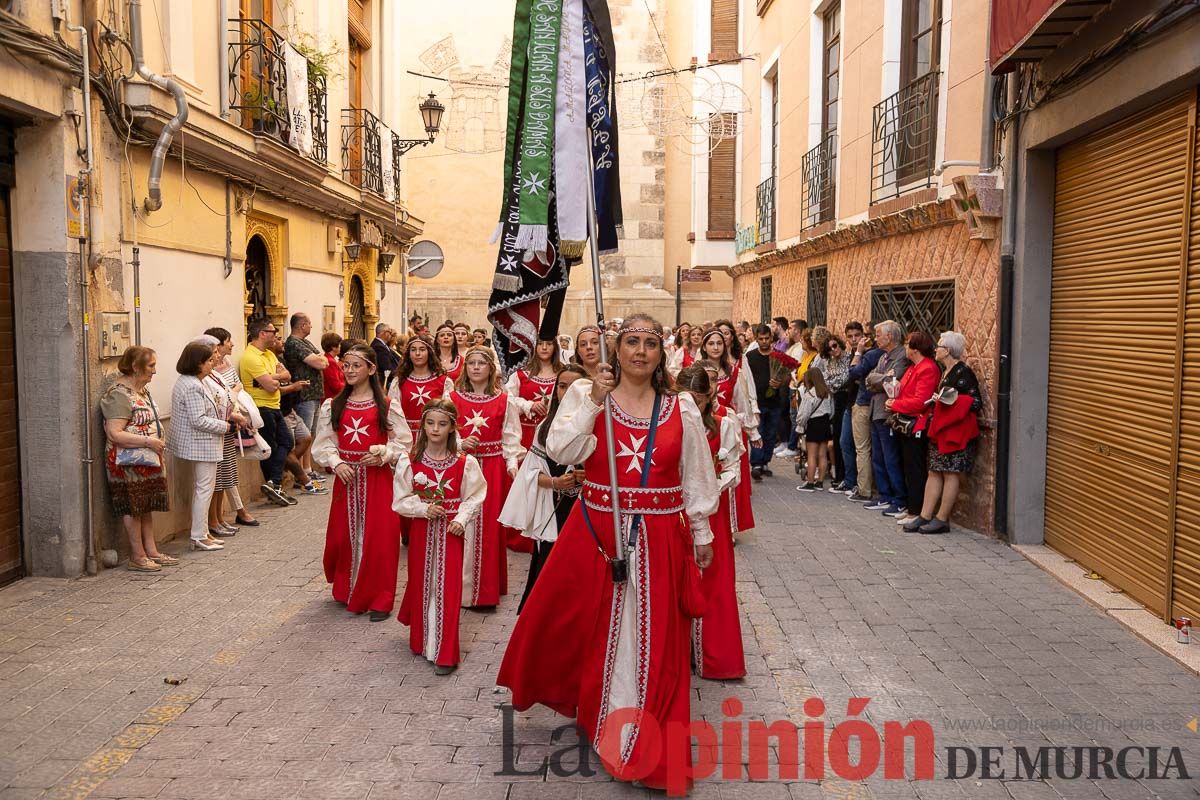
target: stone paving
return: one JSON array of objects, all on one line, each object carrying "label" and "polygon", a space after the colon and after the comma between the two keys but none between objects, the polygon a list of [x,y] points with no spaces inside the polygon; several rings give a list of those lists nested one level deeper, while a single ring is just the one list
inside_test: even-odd
[{"label": "stone paving", "polygon": [[[596,775],[559,777],[540,765],[575,738],[553,738],[564,720],[543,709],[516,716],[512,729],[514,775],[496,775],[504,766],[502,694],[492,684],[515,614],[513,596],[495,613],[464,612],[462,668],[443,679],[407,651],[405,627],[353,617],[330,600],[319,570],[327,499],[303,498],[297,509],[257,509],[264,526],[244,531],[221,553],[183,553],[184,566],[149,576],[118,570],[71,582],[28,578],[0,591],[0,798],[419,798],[423,800],[630,797],[652,794]],[[804,713],[807,699],[823,699],[827,729],[845,719],[849,697],[871,698],[862,716],[881,731],[885,720],[929,720],[937,734],[935,780],[840,780],[827,768],[825,780],[778,780],[776,750],[767,782],[709,779],[696,786],[698,798],[1123,798],[1199,796],[1193,780],[1013,780],[1013,746],[1147,746],[1178,747],[1189,774],[1200,770],[1200,736],[1185,727],[1200,711],[1200,678],[1126,631],[1002,543],[969,533],[929,537],[900,534],[893,522],[833,494],[797,494],[789,468],[781,467],[755,490],[760,527],[736,548],[749,676],[726,684],[693,680],[693,717],[726,722],[721,702],[734,696],[744,704],[739,720],[820,722]],[[946,747],[1006,747],[1006,779],[946,779]],[[524,585],[524,556],[510,555],[510,588]]]}]

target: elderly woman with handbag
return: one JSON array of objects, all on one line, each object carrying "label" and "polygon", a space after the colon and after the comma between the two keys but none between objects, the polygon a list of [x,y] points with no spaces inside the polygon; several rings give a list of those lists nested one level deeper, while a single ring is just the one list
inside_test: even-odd
[{"label": "elderly woman with handbag", "polygon": [[121,516],[130,544],[130,571],[157,572],[164,566],[177,566],[180,560],[158,551],[153,529],[152,511],[169,511],[169,496],[162,455],[165,445],[156,407],[147,387],[156,372],[156,357],[153,349],[131,345],[123,354],[118,364],[119,376],[103,394],[100,403],[107,440],[104,460],[114,511]]},{"label": "elderly woman with handbag", "polygon": [[885,402],[885,409],[891,413],[888,423],[899,439],[904,475],[907,513],[897,518],[897,524],[903,524],[906,531],[911,532],[909,525],[918,520],[924,504],[924,494],[928,474],[927,459],[927,437],[925,431],[929,421],[929,407],[940,378],[940,369],[933,357],[934,349],[932,337],[922,330],[910,334],[905,344],[905,354],[911,365],[903,374],[893,397]]},{"label": "elderly woman with handbag", "polygon": [[176,459],[192,462],[194,480],[190,534],[192,550],[210,551],[223,549],[223,542],[211,536],[208,527],[209,506],[214,491],[217,467],[223,459],[223,442],[228,432],[237,430],[239,415],[228,417],[204,382],[214,367],[214,348],[207,343],[193,342],[185,346],[175,368],[180,375],[172,393],[172,423],[168,434],[167,449]]},{"label": "elderly woman with handbag", "polygon": [[[222,461],[218,464],[213,494],[209,512],[209,529],[214,536],[223,537],[236,535],[239,526],[255,527],[259,525],[245,507],[239,493],[239,443],[246,432],[247,421],[241,421],[242,431],[227,433],[223,441]],[[224,328],[212,327],[195,340],[213,344],[204,337],[217,341],[214,347],[214,367],[205,382],[228,418],[245,420],[246,406],[253,407],[253,401],[246,395],[243,402],[244,391],[237,365],[229,359],[233,349],[232,334]],[[235,525],[224,522],[223,504],[226,495],[235,511]]]},{"label": "elderly woman with handbag", "polygon": [[977,376],[962,360],[966,338],[958,332],[944,332],[939,339],[934,356],[945,371],[933,399],[931,418],[926,432],[930,443],[928,454],[928,477],[925,489],[924,504],[918,519],[906,526],[906,531],[913,527],[921,534],[937,534],[950,532],[949,520],[960,489],[961,476],[971,472],[980,433],[977,415],[983,404],[982,396]]}]

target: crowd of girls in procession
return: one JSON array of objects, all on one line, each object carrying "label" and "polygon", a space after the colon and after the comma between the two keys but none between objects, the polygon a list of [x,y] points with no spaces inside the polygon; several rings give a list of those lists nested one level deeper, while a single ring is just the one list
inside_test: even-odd
[{"label": "crowd of girls in procession", "polygon": [[[343,346],[339,363],[345,384],[320,407],[313,459],[335,478],[323,567],[335,601],[375,622],[395,616],[409,631],[409,646],[440,674],[452,673],[464,656],[459,639],[460,614],[496,608],[508,593],[508,551],[530,554],[514,630],[497,677],[519,711],[539,702],[575,719],[593,742],[600,742],[609,711],[632,707],[653,715],[659,724],[690,719],[688,675],[723,681],[746,675],[735,585],[734,536],[752,527],[746,454],[758,435],[758,409],[732,323],[682,332],[673,347],[659,324],[645,315],[635,315],[606,330],[591,325],[576,332],[567,364],[559,340],[539,341],[526,364],[503,382],[497,358],[487,345],[476,344],[468,327],[445,323],[431,335],[419,329],[398,344],[396,368],[387,374],[371,345]],[[615,775],[640,759],[654,761],[642,781],[664,787],[667,762],[685,763],[689,753],[650,753],[634,725],[619,733],[620,748],[599,753]],[[612,495],[603,407],[611,407],[618,490]],[[402,545],[407,545],[407,578],[398,607],[395,596]],[[601,360],[601,337],[608,337],[608,360]],[[624,557],[618,562],[615,535],[622,537]],[[614,532],[613,503],[621,521]]]}]

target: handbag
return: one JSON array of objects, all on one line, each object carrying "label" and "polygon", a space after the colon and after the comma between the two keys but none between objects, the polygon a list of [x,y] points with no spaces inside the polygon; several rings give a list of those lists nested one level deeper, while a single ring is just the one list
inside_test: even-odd
[{"label": "handbag", "polygon": [[888,426],[896,433],[901,435],[910,437],[914,436],[914,430],[919,418],[916,416],[898,413],[893,412],[887,419]]},{"label": "handbag", "polygon": [[247,432],[243,429],[242,433],[239,436],[239,452],[241,457],[248,460],[259,461],[265,461],[271,454],[272,450],[260,433],[254,431],[252,435],[252,445],[245,445],[243,437]]},{"label": "handbag", "polygon": [[[162,463],[161,458],[158,453],[149,447],[117,447],[115,454],[115,465],[122,467],[159,467]],[[162,439],[162,434],[161,424],[157,410],[151,395],[147,392],[147,397],[153,413],[156,427],[156,437]]]}]

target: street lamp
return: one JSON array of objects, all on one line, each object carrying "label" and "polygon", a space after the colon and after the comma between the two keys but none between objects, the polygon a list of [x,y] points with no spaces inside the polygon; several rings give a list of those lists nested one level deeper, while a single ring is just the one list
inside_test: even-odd
[{"label": "street lamp", "polygon": [[400,156],[417,146],[425,146],[433,142],[440,129],[441,121],[446,107],[438,101],[434,93],[430,92],[427,98],[418,105],[427,136],[423,139],[393,139],[396,157]]},{"label": "street lamp", "polygon": [[378,258],[378,267],[379,271],[382,275],[386,275],[389,271],[396,257],[396,253],[386,252],[380,252]]},{"label": "street lamp", "polygon": [[344,252],[347,260],[352,262],[357,261],[360,255],[361,248],[361,244],[357,242],[349,242],[344,247]]}]

